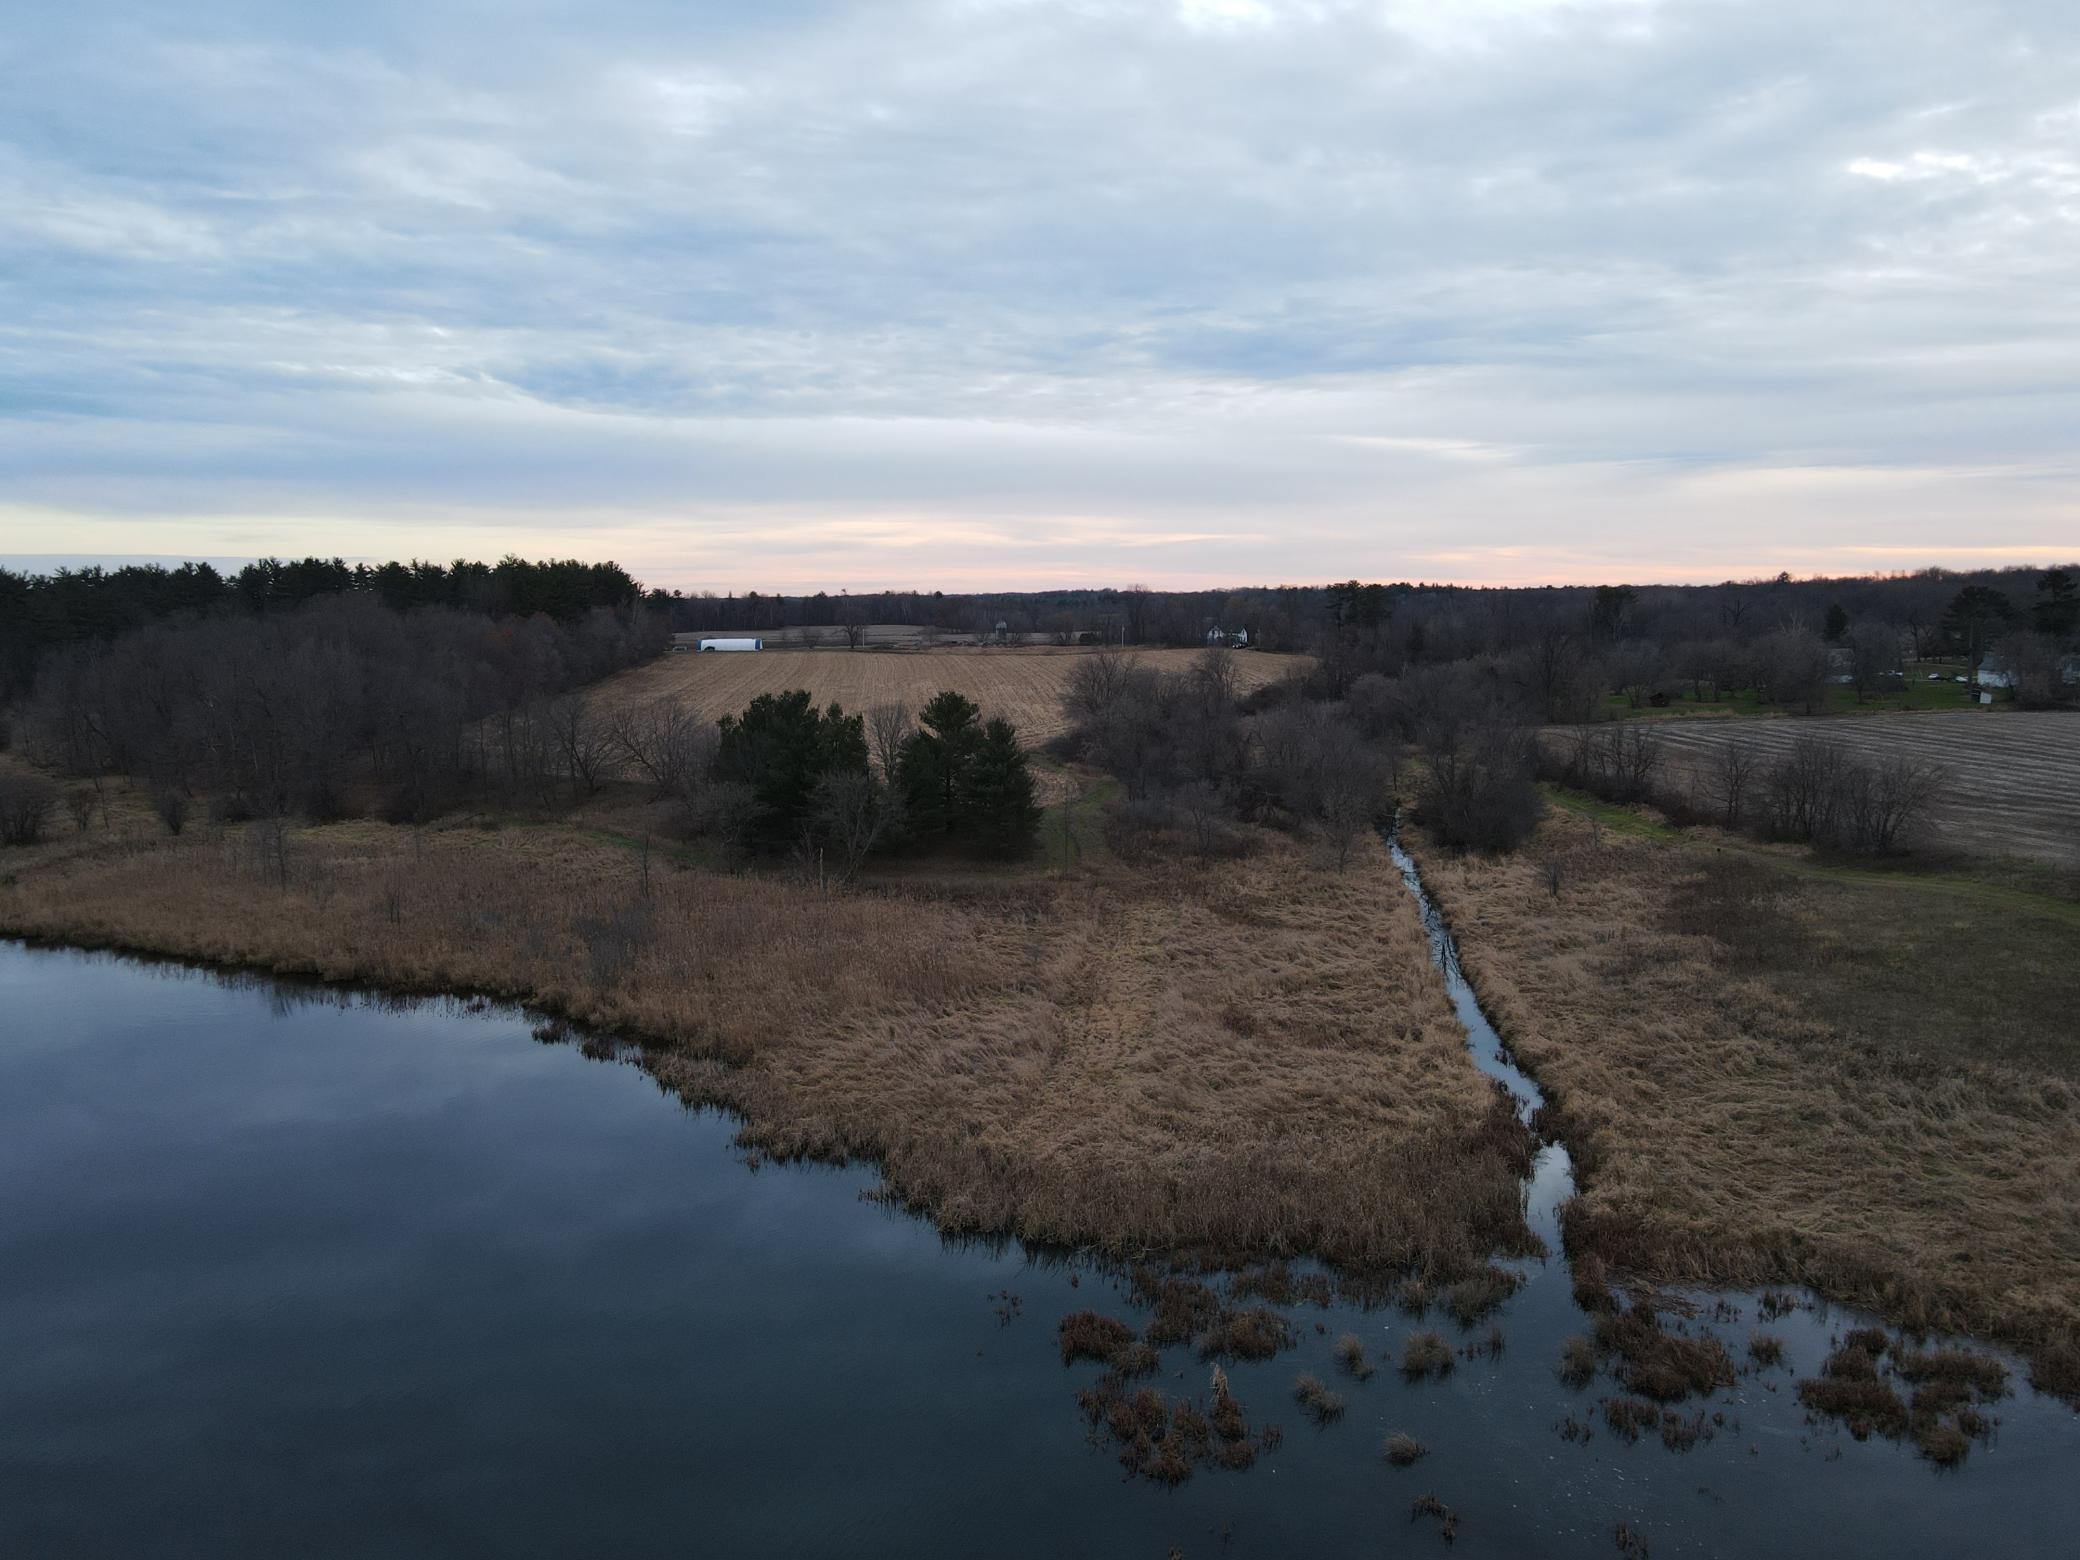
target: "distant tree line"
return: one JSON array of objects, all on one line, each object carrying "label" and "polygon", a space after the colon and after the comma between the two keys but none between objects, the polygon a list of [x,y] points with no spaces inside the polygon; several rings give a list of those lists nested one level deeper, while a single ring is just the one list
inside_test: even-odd
[{"label": "distant tree line", "polygon": [[537,789],[545,774],[583,775],[592,761],[577,687],[661,652],[667,638],[660,618],[641,610],[595,606],[566,621],[543,615],[494,617],[445,606],[400,612],[365,594],[320,594],[289,610],[166,622],[45,653],[23,715],[23,739],[32,756],[70,777],[126,774],[145,782],[168,827],[178,832],[198,796],[227,817],[270,817],[292,812],[318,820],[371,809],[393,818],[422,818],[484,792]]},{"label": "distant tree line", "polygon": [[619,564],[568,559],[535,562],[509,556],[495,564],[459,560],[447,565],[420,561],[349,565],[338,558],[262,559],[226,575],[207,563],[63,569],[44,575],[0,569],[0,701],[29,687],[39,658],[56,647],[108,639],[146,625],[174,620],[259,615],[293,610],[310,601],[333,596],[372,600],[396,612],[437,606],[491,617],[542,615],[569,624],[596,609],[630,612],[646,600],[640,585]]},{"label": "distant tree line", "polygon": [[[2032,631],[2069,645],[2080,631],[2080,579],[2071,567],[2051,570],[1924,571],[1890,576],[1794,579],[1787,574],[1701,586],[1627,585],[1481,588],[1402,582],[1250,587],[1202,591],[1159,591],[1140,586],[1031,592],[672,593],[664,599],[676,630],[728,632],[888,624],[988,636],[1000,621],[1011,632],[1130,646],[1199,647],[1213,628],[1247,628],[1256,647],[1316,654],[1325,696],[1340,697],[1356,676],[1481,657],[1543,656],[1549,691],[1564,695],[1570,679],[1593,687],[1607,670],[1637,686],[1716,676],[1724,688],[1755,686],[1735,650],[1782,629],[1798,629],[1828,648],[1844,646],[1860,626],[1889,631],[1898,646],[1890,659],[1983,654],[2008,632]],[[1613,654],[1627,646],[1655,649],[1658,660]]]},{"label": "distant tree line", "polygon": [[[1486,658],[1507,663],[1549,721],[1588,718],[1607,694],[1643,701],[1747,692],[1786,709],[1820,708],[1830,676],[1853,675],[1859,697],[1896,681],[1905,661],[1947,656],[1967,663],[1997,650],[2039,663],[2080,649],[2080,568],[1960,572],[1936,568],[1892,576],[1794,579],[1787,574],[1698,586],[1627,585],[1479,588],[1395,581],[1166,592],[1137,586],[1021,592],[647,593],[619,566],[564,561],[359,565],[313,558],[256,563],[227,576],[204,564],[62,571],[42,577],[0,571],[0,699],[27,686],[36,656],[49,646],[108,635],[175,615],[280,610],[320,595],[367,594],[398,610],[440,605],[494,615],[543,613],[566,622],[595,607],[653,606],[675,631],[732,633],[814,627],[860,630],[872,623],[989,637],[1000,622],[1013,634],[1122,646],[1201,647],[1212,629],[1247,629],[1253,647],[1316,656],[1315,695],[1340,700],[1358,676]],[[2026,697],[2071,698],[2071,685],[2038,677]]]}]

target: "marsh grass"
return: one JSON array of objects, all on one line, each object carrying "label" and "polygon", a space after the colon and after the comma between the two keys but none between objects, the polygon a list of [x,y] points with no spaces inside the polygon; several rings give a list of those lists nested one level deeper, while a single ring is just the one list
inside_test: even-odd
[{"label": "marsh grass", "polygon": [[1912,875],[1839,871],[1766,846],[1717,846],[1709,830],[1656,842],[1618,836],[1558,811],[1543,821],[1534,851],[1566,854],[1571,871],[1556,898],[1528,859],[1451,858],[1412,837],[1432,897],[1460,928],[1461,963],[1502,1035],[1550,1096],[1542,1122],[1567,1139],[1579,1186],[1561,1218],[1580,1302],[1611,1310],[1610,1278],[1751,1287],[1800,1284],[1918,1331],[1981,1333],[2027,1352],[2035,1385],[2080,1399],[2080,1148],[2080,1033],[2071,1025],[2071,971],[2080,955],[2071,906],[2020,893],[1979,898]]},{"label": "marsh grass", "polygon": [[[945,1230],[1228,1264],[1313,1253],[1347,1271],[1474,1273],[1493,1251],[1527,1251],[1513,1143],[1465,1049],[1408,896],[1381,890],[1385,855],[1372,839],[1340,874],[1272,835],[1249,861],[941,884],[923,877],[832,892],[784,877],[721,874],[657,852],[647,866],[617,838],[639,838],[639,820],[590,815],[572,824],[492,817],[411,828],[360,821],[265,834],[260,825],[200,824],[174,839],[152,818],[147,799],[115,786],[100,825],[11,853],[0,893],[0,931],[415,992],[475,992],[526,1003],[554,1018],[642,1042],[641,1064],[688,1100],[741,1112],[743,1145],[770,1159],[875,1160],[893,1202],[933,1216]],[[1326,1278],[1266,1278],[1316,1299]],[[1218,1017],[1238,1005],[1253,1016],[1245,1035]]]}]

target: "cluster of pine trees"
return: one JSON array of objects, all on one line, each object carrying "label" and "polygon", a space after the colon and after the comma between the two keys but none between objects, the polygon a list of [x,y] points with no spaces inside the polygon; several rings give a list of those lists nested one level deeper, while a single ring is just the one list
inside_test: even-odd
[{"label": "cluster of pine trees", "polygon": [[806,689],[758,696],[741,714],[722,717],[713,780],[729,801],[708,811],[749,850],[769,854],[807,847],[833,853],[847,873],[869,854],[904,848],[949,847],[979,855],[1009,858],[1031,850],[1042,817],[1030,768],[1013,723],[1000,718],[984,720],[977,706],[956,691],[937,694],[921,711],[916,725],[891,738],[885,751],[891,760],[878,774],[870,758],[865,716],[847,713],[835,703],[818,710]]}]

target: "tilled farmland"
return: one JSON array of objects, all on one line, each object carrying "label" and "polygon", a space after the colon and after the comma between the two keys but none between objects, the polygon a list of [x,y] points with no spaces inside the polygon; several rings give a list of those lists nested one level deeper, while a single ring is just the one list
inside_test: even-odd
[{"label": "tilled farmland", "polygon": [[1657,725],[1670,778],[1699,772],[1710,755],[1730,744],[1745,744],[1766,761],[1784,756],[1800,739],[1823,738],[1874,758],[1905,757],[1939,763],[1947,774],[1930,819],[1936,841],[1951,848],[2070,864],[2080,863],[2080,712],[1963,711],[1775,720],[1690,720]]}]

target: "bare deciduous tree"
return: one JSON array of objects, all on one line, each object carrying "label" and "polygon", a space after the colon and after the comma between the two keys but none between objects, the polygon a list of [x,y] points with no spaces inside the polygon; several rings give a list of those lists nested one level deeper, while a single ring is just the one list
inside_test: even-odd
[{"label": "bare deciduous tree", "polygon": [[820,777],[815,788],[814,821],[836,857],[842,881],[849,881],[867,857],[888,832],[891,821],[889,789],[872,774],[852,772],[832,772]]},{"label": "bare deciduous tree", "polygon": [[589,797],[610,775],[619,745],[609,723],[598,716],[584,694],[572,694],[550,701],[545,712],[546,723],[566,778],[578,793]]},{"label": "bare deciduous tree", "polygon": [[906,703],[898,701],[875,706],[866,713],[866,726],[871,749],[879,772],[885,779],[895,774],[903,746],[914,729],[911,713]]},{"label": "bare deciduous tree", "polygon": [[687,781],[688,771],[705,754],[712,759],[712,724],[701,720],[669,696],[621,708],[611,718],[607,730],[620,755],[649,782],[658,797],[678,795]]},{"label": "bare deciduous tree", "polygon": [[1741,743],[1729,741],[1714,754],[1706,774],[1714,811],[1722,825],[1730,829],[1738,828],[1745,819],[1749,794],[1760,766],[1753,751]]}]

